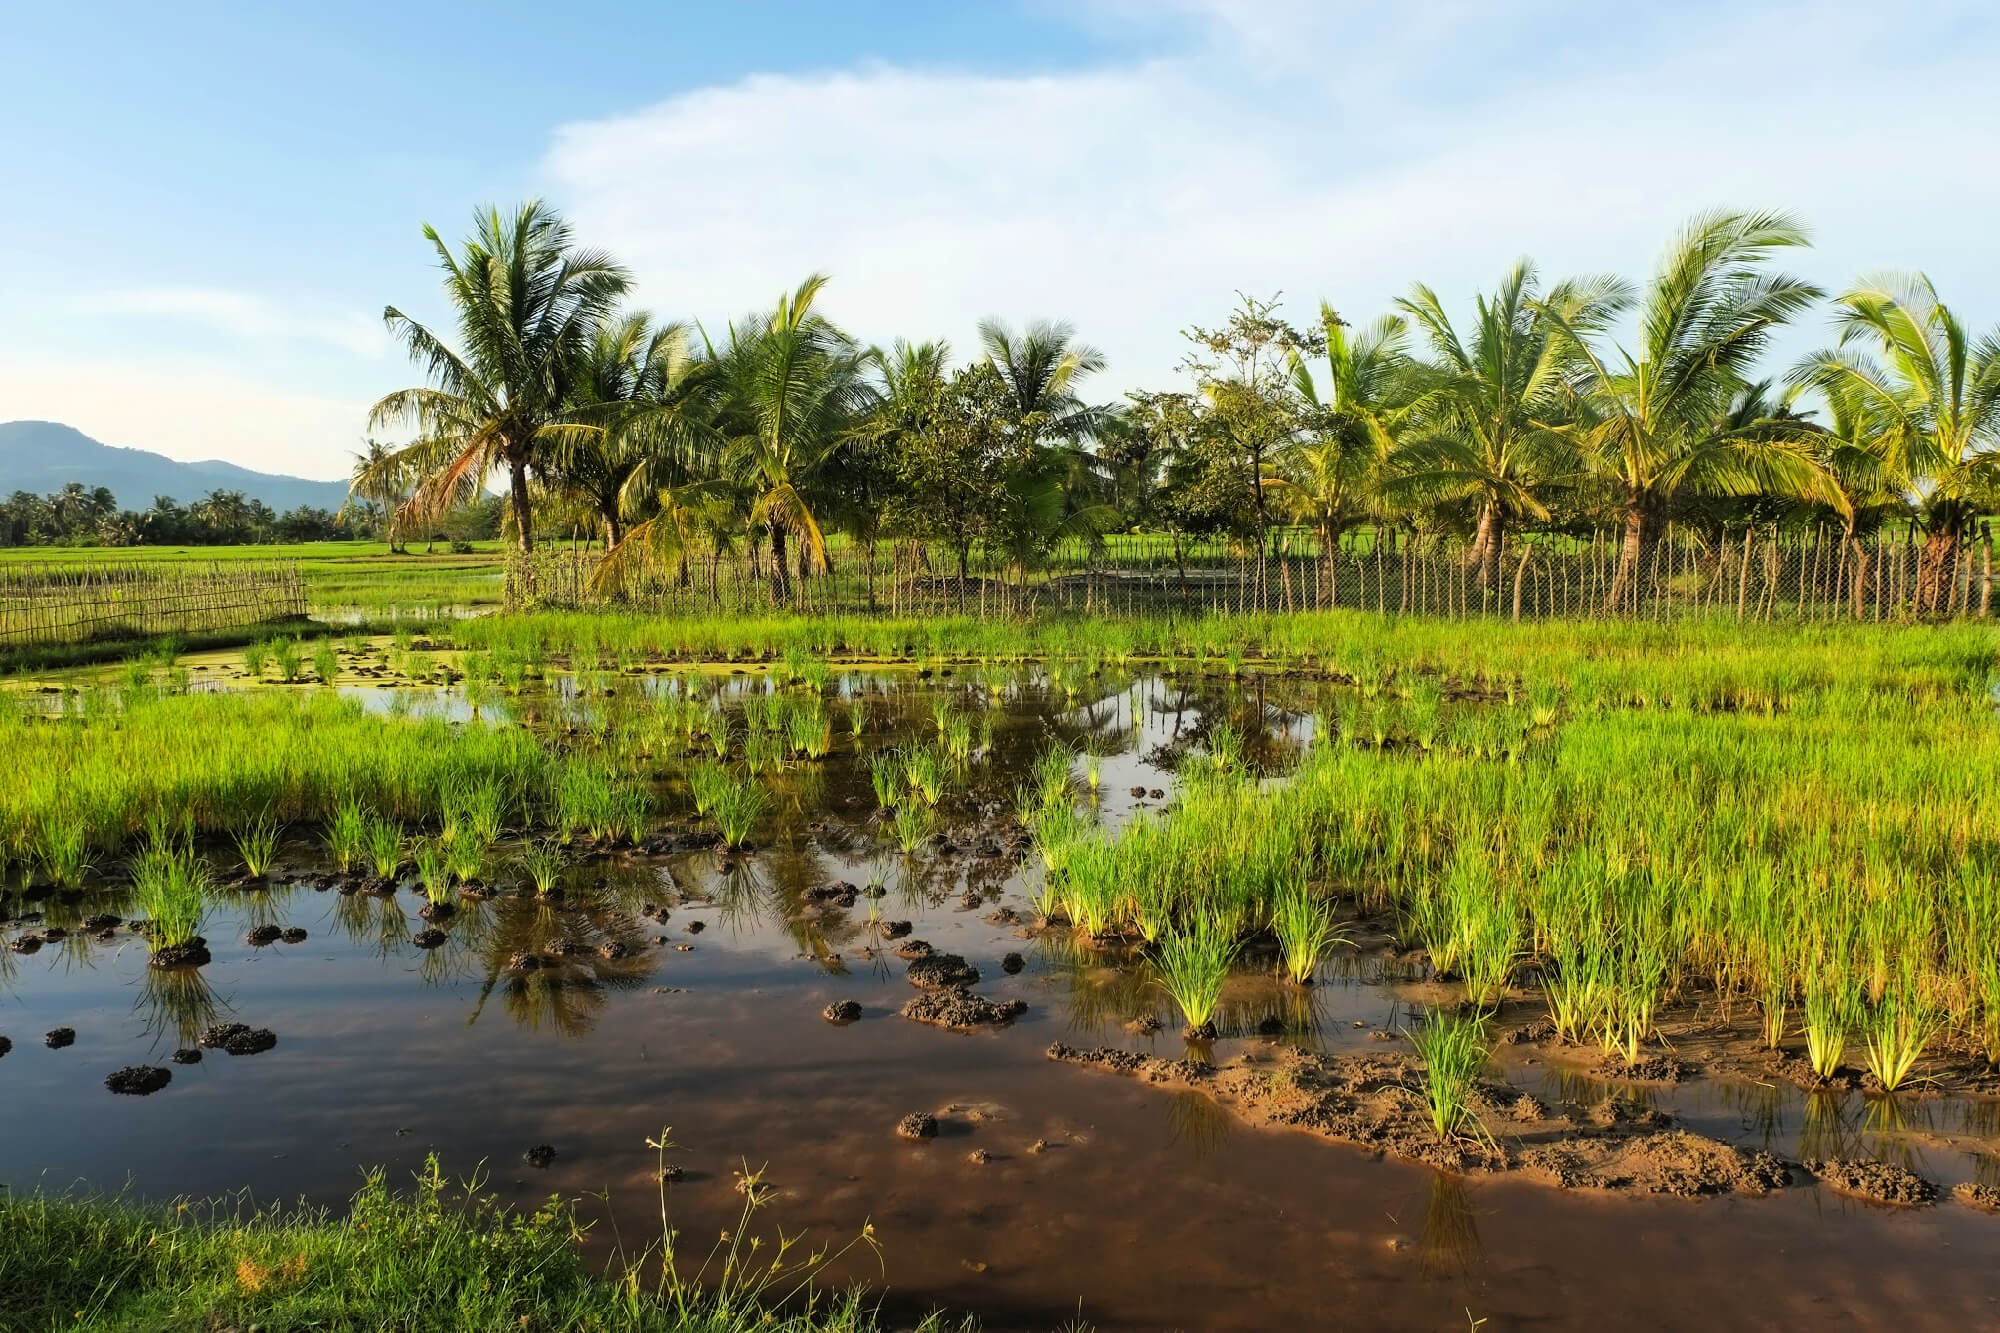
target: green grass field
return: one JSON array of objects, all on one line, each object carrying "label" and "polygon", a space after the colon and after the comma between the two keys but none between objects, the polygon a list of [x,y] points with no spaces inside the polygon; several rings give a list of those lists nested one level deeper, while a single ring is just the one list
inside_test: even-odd
[{"label": "green grass field", "polygon": [[266,545],[201,547],[28,547],[0,549],[0,566],[89,566],[190,563],[199,565],[270,561],[294,562],[305,578],[313,614],[357,613],[370,615],[496,604],[501,600],[506,544],[498,541],[474,543],[470,554],[454,554],[442,545],[426,555],[423,545],[413,545],[406,554],[392,554],[386,542],[357,541]]}]

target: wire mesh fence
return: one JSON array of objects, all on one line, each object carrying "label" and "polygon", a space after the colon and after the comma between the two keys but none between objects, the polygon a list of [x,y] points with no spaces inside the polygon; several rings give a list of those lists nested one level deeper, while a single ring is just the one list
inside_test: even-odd
[{"label": "wire mesh fence", "polygon": [[198,564],[190,562],[36,565],[0,565],[0,645],[17,646],[77,643],[100,639],[194,633],[244,627],[305,616],[307,609],[306,587],[297,566],[286,562],[245,562]]},{"label": "wire mesh fence", "polygon": [[819,614],[865,612],[1013,617],[1044,613],[1285,612],[1344,608],[1433,617],[1547,618],[1721,616],[1747,621],[1984,617],[1993,611],[1993,543],[1986,525],[1949,542],[1907,531],[1852,538],[1830,529],[1667,530],[1633,551],[1613,533],[1523,536],[1480,559],[1466,542],[1371,530],[1323,545],[1311,531],[1283,530],[1264,545],[1162,534],[1120,534],[1097,542],[1067,541],[1026,560],[977,545],[963,549],[912,541],[836,546],[826,568],[774,567],[767,551],[691,549],[681,559],[605,578],[601,548],[546,547],[509,565],[506,599],[511,606],[585,607],[618,604],[663,612],[749,614],[780,608]]}]

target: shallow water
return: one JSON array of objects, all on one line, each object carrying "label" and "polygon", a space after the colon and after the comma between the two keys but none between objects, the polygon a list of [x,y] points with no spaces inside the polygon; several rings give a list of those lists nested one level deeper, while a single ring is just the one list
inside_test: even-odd
[{"label": "shallow water", "polygon": [[[656,1138],[668,1130],[684,1177],[669,1192],[684,1255],[698,1255],[741,1208],[733,1173],[762,1167],[778,1194],[764,1222],[837,1244],[872,1221],[883,1258],[851,1253],[842,1273],[886,1284],[897,1316],[939,1305],[980,1314],[988,1328],[1048,1328],[1078,1316],[1109,1329],[1767,1327],[1830,1319],[1849,1327],[2000,1323],[2000,1222],[1957,1206],[1887,1211],[1811,1187],[1701,1202],[1566,1194],[1523,1181],[1463,1180],[1298,1134],[1246,1128],[1208,1100],[1048,1062],[1049,1043],[1120,1044],[1178,1056],[1178,1035],[1130,1036],[1125,1020],[1168,1007],[1144,976],[1108,957],[987,920],[998,905],[1025,913],[1032,872],[977,848],[1043,743],[1095,735],[1106,750],[1098,806],[1111,822],[1163,803],[1129,789],[1172,789],[1172,764],[1222,716],[1257,735],[1250,755],[1271,773],[1310,735],[1324,686],[1276,681],[1229,687],[1140,677],[1069,690],[1030,674],[983,687],[883,673],[838,682],[873,711],[866,747],[924,734],[938,693],[994,702],[994,743],[947,802],[958,852],[889,850],[846,727],[830,758],[774,777],[781,803],[748,858],[618,856],[575,867],[563,906],[505,897],[463,906],[440,950],[415,949],[418,897],[372,898],[290,885],[226,895],[206,927],[215,961],[192,974],[154,971],[129,933],[106,945],[76,934],[29,957],[0,952],[0,1029],[15,1045],[0,1065],[0,1181],[131,1188],[148,1197],[250,1190],[259,1198],[342,1202],[368,1164],[408,1173],[433,1149],[456,1174],[483,1168],[502,1197],[529,1204],[552,1191],[584,1199],[600,1251],[659,1235]],[[1698,1079],[1643,1095],[1702,1133],[1795,1156],[1834,1135],[1842,1153],[1885,1156],[1945,1181],[1994,1176],[1996,1102],[1938,1098],[1899,1105],[1900,1122],[1858,1096],[1817,1107],[1792,1089]],[[1414,980],[1381,956],[1345,954],[1306,1000],[1255,975],[1231,982],[1222,1027],[1240,1035],[1276,1013],[1299,1043],[1343,1050],[1404,1022]],[[1029,1003],[1012,1027],[967,1036],[910,1023],[896,1012],[914,992],[870,925],[868,898],[850,910],[806,904],[811,886],[881,877],[880,914],[980,968],[979,993]],[[635,715],[673,679],[614,677],[472,708],[462,690],[377,690],[384,708],[443,708],[476,722],[578,730]],[[238,1058],[214,1050],[146,1099],[109,1094],[103,1076],[128,1063],[160,1063],[213,1021],[272,1027],[276,1049]],[[120,889],[108,885],[74,901],[9,899],[10,912],[69,927],[95,911],[124,911]],[[558,975],[507,976],[506,957],[561,936],[582,948]],[[1509,1078],[1545,1096],[1591,1092],[1547,1067],[1508,1066]],[[906,1144],[891,1129],[909,1111],[941,1113],[938,1139]],[[252,948],[243,936],[262,923],[305,928],[305,942]],[[862,1004],[861,1021],[834,1028],[819,1010],[842,998]],[[753,671],[722,678],[730,699],[768,687]],[[1210,1057],[1223,1060],[1262,1038],[1225,1034]],[[291,872],[314,869],[313,848],[286,847]],[[50,1051],[40,1033],[74,1027],[76,1045]],[[538,1142],[558,1149],[546,1170],[521,1159]],[[646,903],[672,903],[664,926],[638,914]],[[634,951],[607,961],[594,948],[610,938]],[[1012,950],[1028,965],[1011,977],[998,964]],[[679,812],[669,762],[665,809]]]}]

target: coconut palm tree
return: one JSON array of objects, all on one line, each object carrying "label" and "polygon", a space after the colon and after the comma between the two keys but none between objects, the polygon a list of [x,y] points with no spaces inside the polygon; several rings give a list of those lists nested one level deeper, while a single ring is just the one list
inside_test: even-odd
[{"label": "coconut palm tree", "polygon": [[756,316],[734,329],[719,371],[726,386],[722,421],[724,469],[745,480],[753,495],[749,517],[765,528],[771,538],[773,596],[780,605],[790,601],[792,589],[788,544],[796,537],[801,571],[827,568],[826,540],[813,505],[813,488],[833,451],[864,419],[873,402],[873,390],[865,377],[866,354],[813,307],[828,278],[815,274],[778,302],[771,314]]},{"label": "coconut palm tree", "polygon": [[1282,449],[1273,475],[1263,482],[1276,490],[1296,516],[1315,527],[1330,595],[1339,596],[1334,562],[1345,529],[1378,513],[1383,467],[1390,454],[1401,416],[1409,404],[1407,326],[1399,316],[1384,316],[1354,336],[1330,304],[1321,302],[1320,319],[1327,370],[1323,391],[1307,357],[1294,348],[1289,361],[1293,389],[1303,405],[1300,433]]},{"label": "coconut palm tree", "polygon": [[1622,514],[1620,556],[1604,606],[1616,610],[1636,595],[1638,574],[1677,499],[1684,495],[1760,493],[1840,502],[1823,469],[1795,434],[1762,429],[1724,430],[1730,407],[1776,330],[1819,298],[1819,290],[1800,279],[1768,270],[1772,254],[1808,243],[1802,224],[1780,212],[1715,212],[1698,216],[1679,234],[1639,303],[1638,342],[1631,350],[1610,342],[1546,300],[1534,307],[1560,332],[1577,367],[1572,381],[1584,400],[1582,417],[1568,428],[1586,471],[1609,488]]},{"label": "coconut palm tree", "polygon": [[474,232],[456,256],[432,226],[424,229],[445,273],[444,287],[458,324],[458,347],[392,306],[385,309],[385,322],[425,371],[428,384],[386,395],[370,412],[370,428],[410,428],[417,432],[415,442],[389,456],[419,480],[408,506],[417,517],[436,515],[476,490],[490,470],[504,469],[509,479],[509,499],[521,552],[533,548],[529,469],[540,471],[567,439],[578,377],[596,333],[630,283],[626,271],[603,252],[576,247],[562,218],[539,201],[528,201],[509,218],[493,208],[478,215]]},{"label": "coconut palm tree", "polygon": [[1517,261],[1490,298],[1479,296],[1469,338],[1461,336],[1434,291],[1421,283],[1398,304],[1427,342],[1436,363],[1429,369],[1434,386],[1395,450],[1386,496],[1397,501],[1416,499],[1469,503],[1476,518],[1467,564],[1477,569],[1482,589],[1497,587],[1502,550],[1509,530],[1523,522],[1548,519],[1547,488],[1573,478],[1579,469],[1572,438],[1563,432],[1573,402],[1569,337],[1539,311],[1552,310],[1572,333],[1596,335],[1625,295],[1619,280],[1601,277],[1564,282],[1544,294],[1532,263]]},{"label": "coconut palm tree", "polygon": [[568,412],[572,424],[561,446],[552,452],[551,480],[556,487],[586,500],[603,523],[607,551],[623,540],[627,516],[641,513],[653,494],[685,483],[694,454],[710,443],[714,363],[693,355],[685,326],[674,322],[655,326],[645,313],[633,312],[602,324],[584,355]]},{"label": "coconut palm tree", "polygon": [[351,512],[357,501],[381,509],[384,535],[392,554],[403,554],[401,511],[409,498],[411,489],[407,466],[392,456],[398,451],[373,438],[366,438],[364,452],[357,454],[351,472],[349,496],[341,511],[343,515]]},{"label": "coconut palm tree", "polygon": [[[1948,609],[1963,542],[1977,517],[2000,496],[2000,329],[1977,341],[1922,274],[1876,278],[1841,296],[1837,304],[1838,345],[1806,356],[1792,372],[1793,382],[1819,390],[1834,411],[1837,429],[1889,486],[1913,497],[1926,533],[1916,585],[1916,609],[1929,613]],[[1872,344],[1874,356],[1854,346]]]},{"label": "coconut palm tree", "polygon": [[1025,446],[1055,439],[1075,443],[1092,434],[1098,412],[1076,393],[1080,380],[1105,368],[1105,356],[1095,348],[1077,340],[1073,327],[1066,322],[1038,320],[1017,333],[995,318],[981,322],[979,332],[983,350],[1006,385],[1008,406],[1017,433]]}]

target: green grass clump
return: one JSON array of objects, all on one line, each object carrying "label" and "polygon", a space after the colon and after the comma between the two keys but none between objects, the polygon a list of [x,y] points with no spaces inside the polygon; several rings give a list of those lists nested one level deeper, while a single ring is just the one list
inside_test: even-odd
[{"label": "green grass clump", "polygon": [[349,796],[338,803],[325,831],[325,843],[337,870],[343,873],[348,872],[364,853],[370,826],[370,817],[366,807],[357,799]]},{"label": "green grass clump", "polygon": [[405,844],[403,830],[396,822],[385,818],[371,817],[366,825],[361,842],[376,877],[387,880],[395,879],[405,859]]},{"label": "green grass clump", "polygon": [[338,653],[332,640],[323,638],[316,645],[312,659],[314,674],[322,685],[330,686],[336,683],[339,673],[339,664]]},{"label": "green grass clump", "polygon": [[1182,1011],[1188,1033],[1198,1039],[1215,1036],[1213,1018],[1228,971],[1239,947],[1236,922],[1218,911],[1199,911],[1164,932],[1154,960],[1159,984]]},{"label": "green grass clump", "polygon": [[[390,1329],[447,1333],[491,1333],[495,1330],[562,1329],[610,1333],[871,1333],[879,1326],[858,1290],[830,1296],[813,1283],[831,1264],[875,1243],[868,1229],[847,1244],[805,1253],[781,1234],[774,1242],[753,1225],[754,1213],[768,1203],[768,1186],[752,1191],[742,1221],[703,1263],[677,1263],[669,1243],[595,1274],[578,1246],[586,1230],[568,1205],[555,1197],[531,1212],[511,1211],[473,1182],[457,1186],[444,1178],[433,1156],[408,1192],[392,1191],[381,1170],[370,1172],[344,1215],[314,1209],[254,1208],[233,1199],[149,1209],[123,1198],[97,1199],[36,1192],[0,1195],[0,1291],[8,1291],[7,1328],[147,1330],[151,1333],[192,1333],[229,1326],[367,1333]],[[924,1323],[925,1333],[942,1333],[936,1319]]]},{"label": "green grass clump", "polygon": [[1483,1139],[1487,1136],[1470,1104],[1478,1075],[1484,1068],[1489,1054],[1483,1017],[1432,1010],[1424,1023],[1408,1034],[1424,1064],[1424,1096],[1434,1130],[1442,1141],[1467,1136]]},{"label": "green grass clump", "polygon": [[891,826],[894,838],[901,851],[907,855],[915,853],[937,828],[937,816],[931,806],[919,802],[909,802],[896,807]]},{"label": "green grass clump", "polygon": [[541,840],[527,845],[517,858],[517,864],[526,876],[531,887],[538,896],[550,897],[559,885],[566,858],[560,844],[553,840]]},{"label": "green grass clump", "polygon": [[769,804],[769,798],[765,788],[755,781],[741,780],[730,784],[718,793],[712,807],[712,813],[726,846],[731,849],[739,849],[746,844]]},{"label": "green grass clump", "polygon": [[1302,875],[1287,877],[1272,895],[1271,927],[1279,942],[1281,970],[1296,985],[1310,984],[1321,960],[1344,936],[1334,917],[1334,911],[1331,901],[1314,893]]},{"label": "green grass clump", "polygon": [[168,842],[151,844],[135,858],[132,867],[134,904],[147,920],[147,941],[154,950],[184,947],[202,932],[211,880],[207,866],[188,847]]},{"label": "green grass clump", "polygon": [[261,878],[268,872],[275,860],[281,833],[278,823],[266,812],[233,833],[233,838],[247,873],[254,878]]}]

